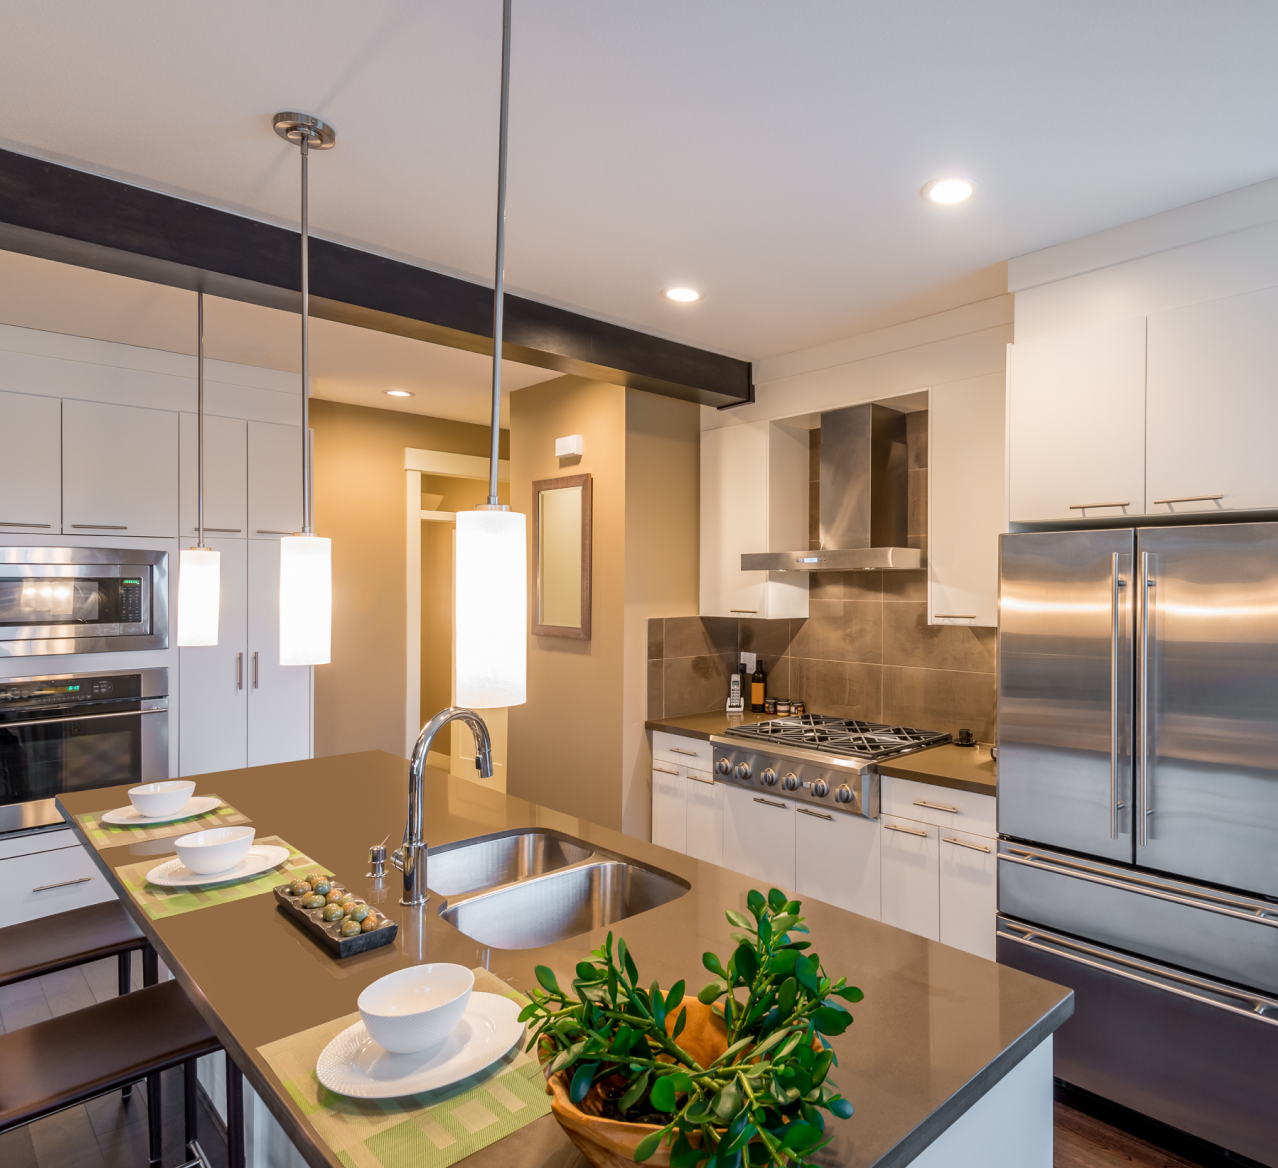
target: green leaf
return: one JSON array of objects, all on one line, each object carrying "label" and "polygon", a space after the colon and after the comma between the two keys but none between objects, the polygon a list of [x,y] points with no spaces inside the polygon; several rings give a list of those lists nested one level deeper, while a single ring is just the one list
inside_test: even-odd
[{"label": "green leaf", "polygon": [[730,924],[743,929],[753,931],[754,927],[754,922],[748,917],[736,910],[727,910],[726,917]]},{"label": "green leaf", "polygon": [[592,963],[583,961],[576,964],[576,974],[578,979],[585,981],[593,981],[597,979],[598,973],[597,969]]},{"label": "green leaf", "polygon": [[665,1112],[673,1112],[676,1108],[676,1092],[672,1076],[659,1076],[653,1085],[650,1098],[653,1107],[657,1110]]},{"label": "green leaf", "polygon": [[[729,1131],[729,1140],[725,1150],[729,1152],[740,1152],[754,1136],[756,1130],[753,1124],[746,1122],[741,1125],[739,1132],[734,1135]],[[747,1113],[743,1111],[738,1118],[738,1123],[733,1123],[733,1128],[737,1127],[739,1122],[747,1118]]]},{"label": "green leaf", "polygon": [[777,1005],[780,1013],[783,1017],[788,1017],[793,1013],[798,994],[798,986],[795,977],[788,977],[782,984],[778,993]]},{"label": "green leaf", "polygon": [[731,1045],[716,1059],[712,1065],[718,1065],[722,1063],[729,1063],[734,1055],[743,1050],[752,1043],[753,1039],[750,1035]]},{"label": "green leaf", "polygon": [[569,1094],[571,1100],[574,1104],[578,1104],[584,1099],[592,1084],[594,1075],[599,1067],[599,1063],[583,1063],[577,1069],[572,1078]]},{"label": "green leaf", "polygon": [[656,1024],[659,1029],[664,1028],[666,1011],[664,998],[660,990],[659,983],[654,980],[650,990],[651,1009]]},{"label": "green leaf", "polygon": [[742,1106],[743,1095],[739,1081],[735,1077],[715,1095],[712,1105],[712,1109],[717,1119],[723,1124],[729,1123]]},{"label": "green leaf", "polygon": [[611,1043],[611,1052],[620,1056],[626,1055],[634,1044],[638,1035],[628,1026],[622,1023]]},{"label": "green leaf", "polygon": [[521,1010],[518,1016],[518,1021],[522,1023],[527,1021],[533,1017],[539,1010],[539,1005],[535,1002],[531,1002]]},{"label": "green leaf", "polygon": [[650,1076],[649,1070],[644,1070],[637,1078],[632,1081],[618,1102],[618,1109],[623,1113],[635,1104],[643,1095],[647,1089]]},{"label": "green leaf", "polygon": [[840,1096],[832,1100],[826,1105],[831,1112],[842,1119],[846,1119],[850,1118],[854,1110],[852,1104],[847,1100]]},{"label": "green leaf", "polygon": [[833,1062],[834,1054],[833,1049],[826,1049],[815,1057],[811,1072],[813,1084],[819,1085],[823,1082]]},{"label": "green leaf", "polygon": [[779,936],[783,935],[796,925],[798,919],[796,915],[787,913],[776,916],[772,922],[772,928],[775,935]]},{"label": "green leaf", "polygon": [[567,1068],[573,1064],[582,1053],[586,1044],[582,1041],[574,1044],[561,1052],[551,1063],[549,1071],[552,1075]]},{"label": "green leaf", "polygon": [[815,1011],[812,1016],[812,1020],[817,1030],[822,1034],[835,1036],[843,1033],[853,1021],[852,1015],[840,1008],[833,1006],[823,1006]]},{"label": "green leaf", "polygon": [[677,1039],[684,1029],[687,1022],[687,1008],[685,1007],[680,1009],[671,1033],[672,1038]]},{"label": "green leaf", "polygon": [[685,994],[686,984],[682,979],[676,982],[666,997],[666,1011],[667,1015],[671,1014],[674,1010],[676,1006],[680,1004]]},{"label": "green leaf", "polygon": [[697,995],[699,1003],[710,1005],[727,992],[728,987],[722,980],[716,980],[703,987]]},{"label": "green leaf", "polygon": [[799,955],[794,949],[786,948],[775,953],[769,961],[769,972],[776,977],[783,977],[793,972]]},{"label": "green leaf", "polygon": [[[773,1049],[787,1037],[789,1030],[779,1030],[772,1033],[758,1045],[752,1053],[753,1057],[762,1057],[769,1051]],[[740,1046],[751,1041],[746,1039],[736,1045]],[[730,1051],[736,1048],[729,1048]]]},{"label": "green leaf", "polygon": [[649,1134],[635,1148],[634,1157],[636,1162],[641,1163],[649,1159],[657,1150],[664,1136],[669,1129],[664,1128]]},{"label": "green leaf", "polygon": [[816,1128],[805,1122],[797,1122],[786,1126],[782,1140],[782,1146],[788,1150],[801,1154],[821,1140],[822,1133]]},{"label": "green leaf", "polygon": [[815,994],[818,986],[817,967],[810,956],[803,954],[796,960],[795,976],[800,984]]},{"label": "green leaf", "polygon": [[718,956],[712,952],[707,952],[702,955],[703,966],[709,971],[721,978],[726,974]]},{"label": "green leaf", "polygon": [[535,966],[535,975],[539,983],[548,991],[555,994],[561,993],[555,974],[549,967],[542,965]]},{"label": "green leaf", "polygon": [[780,890],[776,888],[772,888],[769,892],[768,897],[768,904],[774,913],[779,913],[785,910],[785,908],[789,901],[788,897]]},{"label": "green leaf", "polygon": [[748,945],[742,943],[734,953],[734,960],[738,976],[747,985],[752,984],[758,971],[758,959],[756,951]]},{"label": "green leaf", "polygon": [[832,991],[835,995],[851,1003],[856,1003],[864,1000],[864,993],[859,988],[852,986],[848,986]]},{"label": "green leaf", "polygon": [[695,1168],[703,1159],[702,1151],[693,1148],[683,1130],[679,1130],[674,1143],[671,1148],[670,1161],[671,1168]]},{"label": "green leaf", "polygon": [[747,905],[756,916],[766,905],[765,899],[759,891],[752,889],[747,893]]}]

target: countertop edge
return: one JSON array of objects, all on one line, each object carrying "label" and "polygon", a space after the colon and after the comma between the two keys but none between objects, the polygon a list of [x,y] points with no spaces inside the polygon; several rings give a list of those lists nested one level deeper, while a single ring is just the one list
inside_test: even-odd
[{"label": "countertop edge", "polygon": [[710,733],[672,725],[666,722],[649,720],[645,722],[645,730],[664,732],[703,741],[709,741],[711,737]]}]

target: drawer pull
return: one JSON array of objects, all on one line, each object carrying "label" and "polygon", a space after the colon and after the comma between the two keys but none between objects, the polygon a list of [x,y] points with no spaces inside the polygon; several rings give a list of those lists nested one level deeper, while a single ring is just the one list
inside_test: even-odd
[{"label": "drawer pull", "polygon": [[933,616],[936,619],[976,619],[976,614],[954,614],[934,613]]},{"label": "drawer pull", "polygon": [[704,784],[713,786],[715,783],[714,779],[704,778],[690,772],[687,776],[690,780]]},{"label": "drawer pull", "polygon": [[771,807],[782,809],[786,809],[787,805],[786,803],[770,800],[765,798],[755,797],[754,802]]},{"label": "drawer pull", "polygon": [[46,885],[33,888],[32,892],[38,892],[85,883],[92,880],[92,875],[74,879]]},{"label": "drawer pull", "polygon": [[730,612],[740,614],[748,614],[753,615],[757,614],[757,610],[748,610],[730,609]]},{"label": "drawer pull", "polygon": [[5,526],[29,528],[50,529],[52,525],[45,523],[35,523],[15,521],[0,521],[0,526]]},{"label": "drawer pull", "polygon": [[74,529],[103,530],[128,530],[127,525],[86,524],[71,524],[70,526]]},{"label": "drawer pull", "polygon": [[927,838],[930,833],[925,830],[918,830],[886,823],[882,825],[885,829],[904,833]]},{"label": "drawer pull", "polygon": [[289,531],[282,531],[267,529],[257,529],[255,534],[261,534],[287,536],[295,535],[300,533]]},{"label": "drawer pull", "polygon": [[1153,500],[1151,505],[1160,505],[1194,501],[1218,501],[1224,498],[1224,494],[1210,494],[1206,495],[1192,496]]},{"label": "drawer pull", "polygon": [[[203,531],[218,533],[239,533],[243,530],[239,528],[226,528],[210,527],[206,526]],[[198,528],[192,528],[191,531],[198,531]]]},{"label": "drawer pull", "polygon": [[942,837],[944,842],[969,849],[983,852],[988,854],[992,852],[991,847],[968,843],[953,837]]},{"label": "drawer pull", "polygon": [[938,810],[954,814],[960,814],[959,808],[930,802],[925,800],[914,800],[913,805]]},{"label": "drawer pull", "polygon": [[679,771],[665,768],[654,765],[653,770],[660,773],[674,775],[678,775]]},{"label": "drawer pull", "polygon": [[797,811],[802,814],[832,822],[834,818],[832,814],[811,810],[800,806]]},{"label": "drawer pull", "polygon": [[698,757],[698,752],[694,750],[689,750],[681,748],[671,747],[671,752],[687,755],[694,757]]},{"label": "drawer pull", "polygon": [[1121,502],[1110,502],[1090,504],[1069,505],[1067,509],[1077,509],[1081,510],[1086,509],[1110,507],[1127,507],[1131,505],[1130,501],[1125,501]]}]

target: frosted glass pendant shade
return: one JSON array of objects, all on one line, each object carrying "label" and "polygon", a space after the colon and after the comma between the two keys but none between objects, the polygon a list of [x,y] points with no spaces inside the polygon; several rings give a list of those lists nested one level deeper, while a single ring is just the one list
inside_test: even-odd
[{"label": "frosted glass pendant shade", "polygon": [[308,535],[297,535],[280,538],[280,664],[286,666],[306,666],[330,663],[331,656],[331,539]]},{"label": "frosted glass pendant shade", "polygon": [[177,641],[179,647],[217,646],[218,641],[220,598],[220,552],[203,548],[189,548],[181,551],[179,560]]},{"label": "frosted glass pendant shade", "polygon": [[523,704],[526,700],[527,615],[526,523],[524,514],[499,511],[463,511],[456,514],[455,591],[456,700],[458,705],[483,709]]}]

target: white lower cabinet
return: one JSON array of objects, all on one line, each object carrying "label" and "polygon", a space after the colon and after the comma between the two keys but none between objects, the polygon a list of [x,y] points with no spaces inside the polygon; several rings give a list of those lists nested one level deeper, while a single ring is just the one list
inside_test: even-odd
[{"label": "white lower cabinet", "polygon": [[762,882],[767,888],[775,886],[789,892],[795,888],[796,864],[795,837],[795,803],[790,800],[760,795],[751,790],[723,785],[723,865]]},{"label": "white lower cabinet", "polygon": [[934,826],[884,815],[881,819],[881,897],[883,922],[933,940],[940,940],[939,901],[939,843],[940,829]]},{"label": "white lower cabinet", "polygon": [[96,867],[87,851],[76,840],[69,829],[36,833],[5,840],[0,851],[0,886],[5,889],[5,924],[12,924],[65,912],[89,905],[117,899],[115,895]]},{"label": "white lower cabinet", "polygon": [[654,844],[682,853],[686,852],[687,834],[687,779],[678,768],[654,762],[652,773],[652,811],[651,840]]},{"label": "white lower cabinet", "polygon": [[940,830],[939,890],[940,942],[995,961],[996,867],[996,846],[994,840],[953,831]]},{"label": "white lower cabinet", "polygon": [[688,770],[686,778],[686,853],[694,858],[717,865],[723,865],[723,785],[715,782],[709,774]]},{"label": "white lower cabinet", "polygon": [[795,891],[801,897],[811,897],[873,919],[880,919],[880,831],[878,822],[852,815],[826,812],[801,805],[796,808],[795,835],[796,874]]}]

